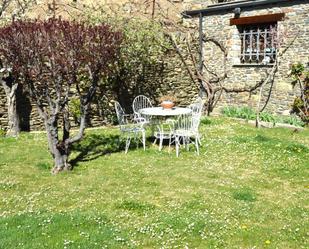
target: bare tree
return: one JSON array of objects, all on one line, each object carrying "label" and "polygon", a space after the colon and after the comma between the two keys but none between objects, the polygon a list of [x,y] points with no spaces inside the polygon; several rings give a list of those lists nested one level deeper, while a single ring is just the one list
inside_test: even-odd
[{"label": "bare tree", "polygon": [[[227,64],[228,50],[224,43],[214,37],[203,35],[201,38],[204,45],[212,43],[220,52],[223,58],[215,58],[222,60],[221,71],[216,71],[208,66],[209,61],[207,59],[200,61],[199,54],[201,51],[198,42],[199,38],[192,35],[196,31],[189,27],[184,25],[172,16],[162,15],[165,12],[160,12],[161,16],[156,17],[161,23],[166,35],[169,39],[173,47],[181,60],[191,79],[206,95],[206,106],[207,114],[211,113],[218,102],[223,93],[242,93],[246,92],[250,94],[259,90],[259,97],[256,110],[257,114],[256,124],[259,126],[259,114],[264,111],[270,99],[276,74],[280,63],[280,59],[294,42],[298,35],[297,33],[291,40],[282,41],[287,37],[285,33],[281,32],[279,35],[275,32],[271,33],[276,37],[273,37],[277,52],[275,60],[271,68],[267,69],[262,72],[265,76],[253,85],[241,87],[234,87],[226,86],[225,82],[228,77]],[[262,104],[262,95],[267,84],[269,88],[266,99]],[[284,44],[285,48],[280,51],[280,47]],[[161,5],[153,5],[153,8],[157,8]],[[216,2],[229,2],[227,1],[213,1]]]}]

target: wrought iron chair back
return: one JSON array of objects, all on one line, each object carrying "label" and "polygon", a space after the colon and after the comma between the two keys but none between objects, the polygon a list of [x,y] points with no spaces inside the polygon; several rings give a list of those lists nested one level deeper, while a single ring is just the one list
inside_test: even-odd
[{"label": "wrought iron chair back", "polygon": [[[152,104],[148,97],[144,96],[145,95],[140,95],[136,97],[135,98],[133,101],[132,106],[135,118],[139,118],[142,117],[141,115],[139,112],[141,109],[146,108],[152,107]],[[143,117],[143,118],[147,118],[145,117]]]},{"label": "wrought iron chair back", "polygon": [[128,125],[128,115],[126,114],[125,113],[119,102],[115,101],[115,109],[119,125],[121,131],[125,130],[126,125]]},{"label": "wrought iron chair back", "polygon": [[201,116],[199,115],[194,115],[191,113],[189,114],[184,114],[180,115],[175,125],[175,128],[176,132],[181,130],[181,131],[189,133],[193,133],[197,131],[200,123],[200,120]]},{"label": "wrought iron chair back", "polygon": [[194,121],[192,125],[192,129],[195,129],[193,130],[198,131],[200,120],[201,118],[204,105],[204,101],[200,98],[199,97],[196,101],[188,106],[192,111],[192,117]]},{"label": "wrought iron chair back", "polygon": [[196,148],[197,154],[199,154],[200,135],[199,134],[198,130],[200,123],[201,115],[195,115],[193,113],[189,114],[184,114],[179,117],[175,125],[175,129],[174,133],[175,139],[176,148],[176,152],[177,158],[179,155],[179,149],[181,142],[188,148],[188,143],[192,143],[194,144]]}]

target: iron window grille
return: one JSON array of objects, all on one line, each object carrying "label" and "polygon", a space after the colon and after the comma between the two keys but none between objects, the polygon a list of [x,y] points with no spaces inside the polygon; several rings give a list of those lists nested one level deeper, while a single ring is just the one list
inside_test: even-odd
[{"label": "iron window grille", "polygon": [[270,64],[275,62],[277,54],[278,46],[278,40],[277,23],[268,23],[270,24],[254,25],[250,25],[242,26],[240,35],[241,43],[241,55],[240,59],[241,63],[246,64]]}]

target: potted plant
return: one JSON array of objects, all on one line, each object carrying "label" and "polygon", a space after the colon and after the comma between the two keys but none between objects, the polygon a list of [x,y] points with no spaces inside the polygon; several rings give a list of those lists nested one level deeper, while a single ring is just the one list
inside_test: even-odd
[{"label": "potted plant", "polygon": [[175,106],[176,98],[176,97],[169,95],[165,95],[159,98],[160,105],[161,105],[163,109],[171,109]]}]

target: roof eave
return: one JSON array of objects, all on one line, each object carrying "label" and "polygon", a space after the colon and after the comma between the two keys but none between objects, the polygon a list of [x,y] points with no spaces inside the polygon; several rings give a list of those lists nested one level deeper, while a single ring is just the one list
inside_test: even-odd
[{"label": "roof eave", "polygon": [[232,10],[236,8],[240,8],[251,7],[273,4],[285,2],[293,2],[293,0],[261,0],[259,1],[243,1],[227,3],[218,5],[214,5],[204,9],[185,11],[181,13],[184,18],[189,18],[202,15],[204,16],[209,15],[215,14],[223,11]]}]

